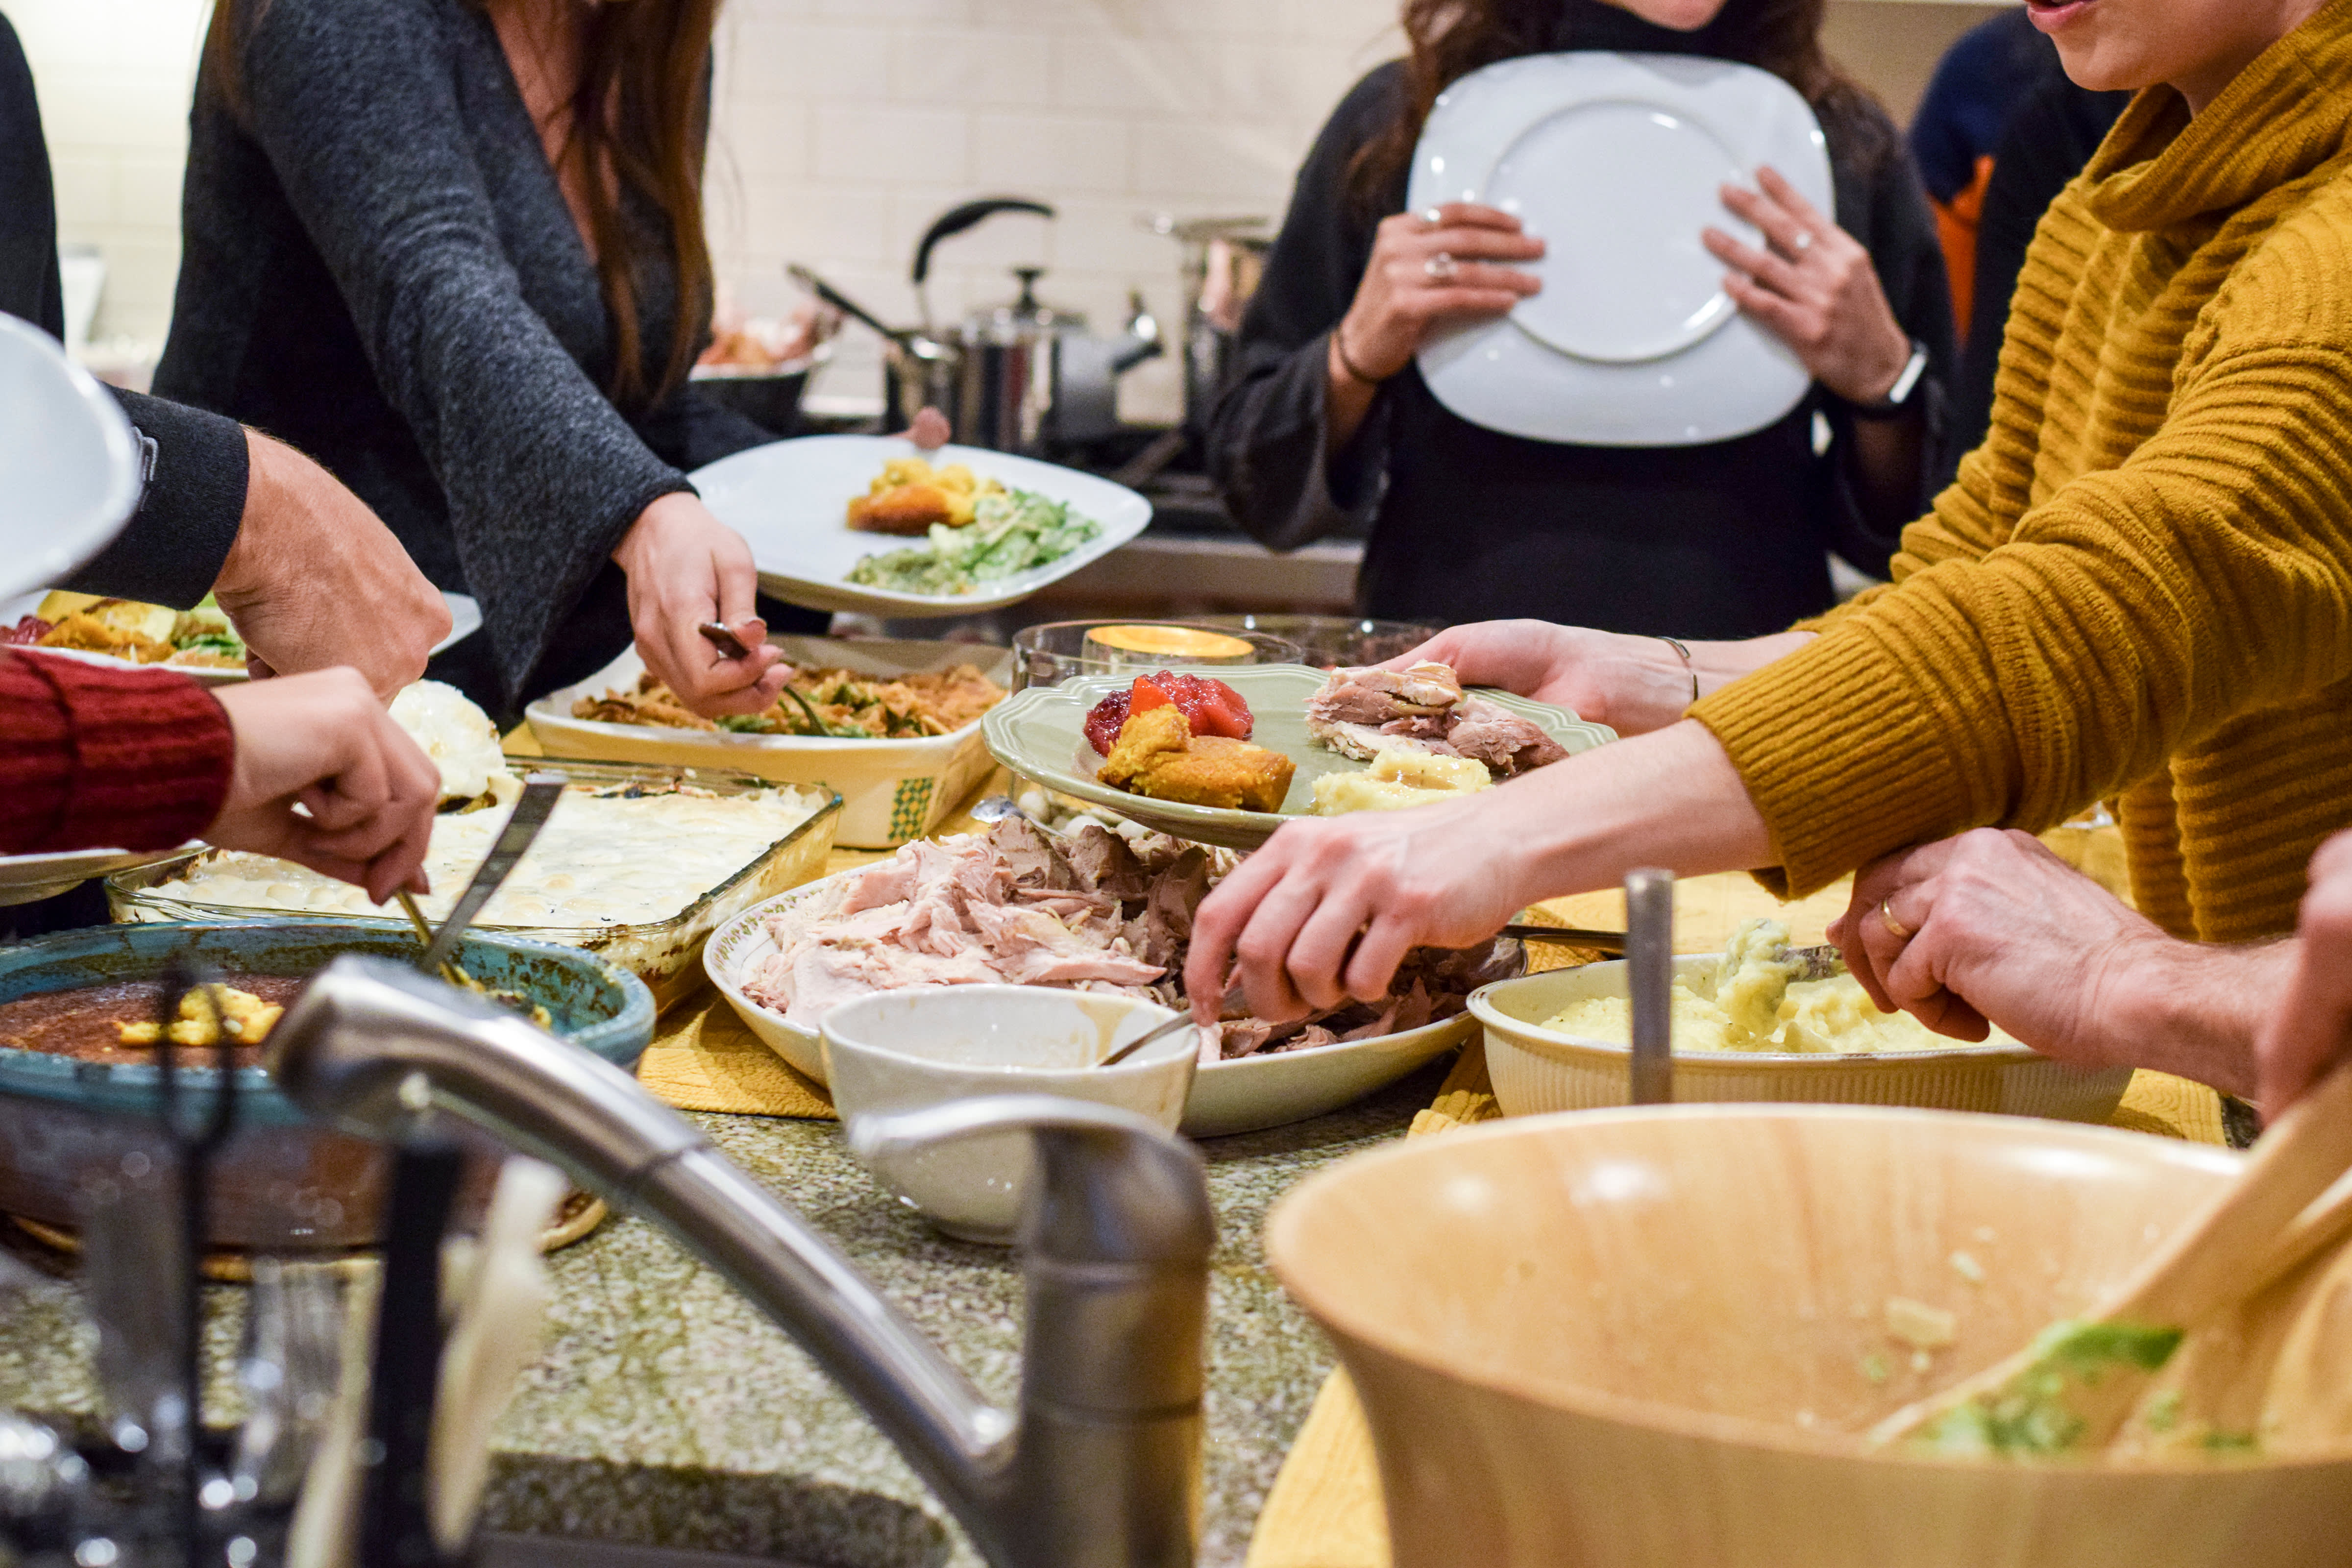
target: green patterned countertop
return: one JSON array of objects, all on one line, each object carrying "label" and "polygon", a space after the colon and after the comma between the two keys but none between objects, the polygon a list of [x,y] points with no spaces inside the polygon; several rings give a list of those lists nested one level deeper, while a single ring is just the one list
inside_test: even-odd
[{"label": "green patterned countertop", "polygon": [[[890,1445],[808,1357],[713,1276],[639,1220],[621,1219],[550,1259],[556,1292],[547,1347],[500,1426],[485,1522],[492,1530],[764,1556],[840,1568],[978,1564],[980,1560]],[[1260,1236],[1267,1208],[1300,1175],[1402,1132],[1443,1078],[1444,1060],[1376,1097],[1313,1122],[1203,1144],[1222,1235],[1213,1273],[1202,1564],[1240,1564],[1266,1492],[1333,1360],[1323,1336],[1281,1290],[1265,1263]],[[783,1194],[928,1331],[994,1401],[1010,1403],[1018,1380],[1020,1283],[1011,1252],[944,1239],[881,1194],[845,1152],[836,1123],[711,1115],[696,1117],[724,1153]],[[93,1403],[85,1338],[70,1290],[19,1303],[0,1339],[0,1405],[60,1414],[88,1411]],[[231,1345],[243,1293],[226,1288],[212,1292],[215,1349]]]}]

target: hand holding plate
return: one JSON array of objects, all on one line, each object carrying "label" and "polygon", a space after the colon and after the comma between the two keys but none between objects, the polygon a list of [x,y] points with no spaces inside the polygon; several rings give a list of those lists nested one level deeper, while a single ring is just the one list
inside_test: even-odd
[{"label": "hand holding plate", "polygon": [[1412,362],[1431,325],[1449,318],[1499,316],[1540,289],[1540,279],[1514,263],[1532,261],[1544,255],[1544,241],[1525,234],[1517,216],[1476,204],[1452,204],[1425,214],[1395,214],[1379,226],[1371,256],[1353,302],[1333,336],[1344,374],[1374,383],[1390,378]]},{"label": "hand holding plate", "polygon": [[1725,289],[1740,309],[1782,340],[1820,383],[1840,396],[1863,405],[1883,400],[1902,374],[1912,353],[1908,336],[1894,316],[1866,249],[1804,199],[1778,172],[1768,166],[1759,170],[1757,193],[1727,184],[1722,194],[1726,207],[1763,233],[1767,249],[1745,244],[1721,230],[1708,227],[1701,237],[1710,254],[1734,269],[1725,279]]}]

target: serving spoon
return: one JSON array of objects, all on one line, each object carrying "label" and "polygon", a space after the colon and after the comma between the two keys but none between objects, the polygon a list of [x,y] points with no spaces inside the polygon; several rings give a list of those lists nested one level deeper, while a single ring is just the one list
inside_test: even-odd
[{"label": "serving spoon", "polygon": [[[2183,1332],[2261,1292],[2343,1233],[2352,1216],[2352,1196],[2330,1193],[2352,1165],[2352,1063],[2346,1063],[2284,1113],[2255,1148],[2239,1176],[2207,1203],[2126,1280],[2082,1319],[2085,1323]],[[1898,1410],[1870,1429],[1870,1439],[1882,1445],[1921,1436],[1964,1407],[2028,1392],[2022,1384],[2047,1373],[2049,1354],[2038,1342],[1971,1377]],[[2168,1352],[2153,1366],[2116,1361],[2095,1380],[2071,1378],[2064,1393],[2065,1409],[2081,1426],[2066,1446],[2071,1449],[2102,1447],[2115,1437]]]}]

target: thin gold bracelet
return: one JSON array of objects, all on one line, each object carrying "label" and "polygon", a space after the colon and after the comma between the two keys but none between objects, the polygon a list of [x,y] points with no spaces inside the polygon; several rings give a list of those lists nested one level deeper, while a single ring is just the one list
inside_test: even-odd
[{"label": "thin gold bracelet", "polygon": [[1659,634],[1652,634],[1656,639],[1664,642],[1679,655],[1692,677],[1693,691],[1691,701],[1694,706],[1700,699],[1699,681],[1693,657],[1686,644],[1680,639]]}]

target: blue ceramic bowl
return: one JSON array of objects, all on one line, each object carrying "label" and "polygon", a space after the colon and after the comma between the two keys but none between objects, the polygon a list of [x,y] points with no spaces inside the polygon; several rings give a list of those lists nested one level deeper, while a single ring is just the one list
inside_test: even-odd
[{"label": "blue ceramic bowl", "polygon": [[[381,1147],[310,1121],[271,1084],[263,1068],[237,1069],[236,1130],[215,1162],[211,1244],[281,1253],[367,1246],[375,1240],[387,1163]],[[162,1137],[154,1122],[160,1071],[152,1064],[100,1064],[43,1052],[0,1047],[0,1211],[66,1229],[76,1227],[83,1194],[93,1181],[119,1179],[125,1157],[139,1151],[146,1169]],[[179,952],[232,981],[236,974],[306,976],[347,952],[412,961],[415,940],[369,923],[321,920],[299,922],[117,925],[77,931],[0,952],[0,1000],[161,975]],[[457,961],[480,983],[527,996],[550,1010],[557,1036],[613,1064],[630,1068],[652,1037],[655,1009],[650,993],[636,977],[580,949],[482,934],[463,941]],[[481,1157],[461,1203],[461,1216],[478,1210],[499,1150],[484,1134],[452,1127]],[[192,1121],[213,1103],[218,1070],[184,1065],[184,1109]]]}]

